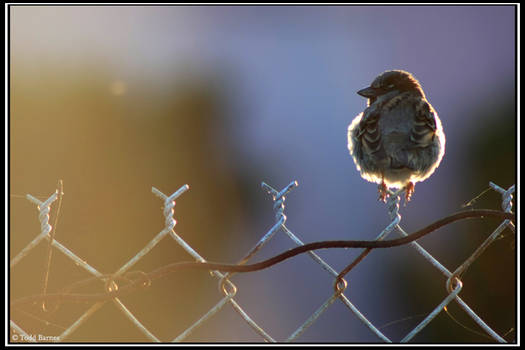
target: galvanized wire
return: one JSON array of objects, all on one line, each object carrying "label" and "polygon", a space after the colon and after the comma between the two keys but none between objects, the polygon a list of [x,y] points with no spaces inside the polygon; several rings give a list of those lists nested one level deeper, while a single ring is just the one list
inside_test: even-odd
[{"label": "galvanized wire", "polygon": [[[28,194],[27,199],[37,205],[41,227],[41,232],[9,262],[11,270],[44,239],[50,241],[50,247],[56,248],[75,263],[104,284],[108,290],[118,288],[117,280],[164,239],[168,235],[194,259],[199,262],[208,261],[175,232],[176,221],[174,215],[175,200],[190,188],[186,184],[169,196],[153,187],[152,192],[164,202],[163,212],[166,226],[142,249],[125,263],[113,275],[104,275],[49,235],[52,229],[49,223],[49,214],[52,203],[57,199],[58,190],[43,202]],[[410,341],[454,300],[480,327],[488,335],[498,342],[505,343],[505,339],[495,332],[459,295],[463,287],[461,276],[479,257],[491,243],[499,237],[506,227],[515,232],[515,227],[512,221],[504,220],[486,239],[483,243],[452,272],[443,265],[418,243],[414,241],[409,244],[445,277],[444,282],[447,293],[443,300],[435,306],[422,321],[399,341],[403,343]],[[181,333],[172,338],[171,342],[180,342],[186,340],[195,329],[204,325],[206,321],[218,314],[227,305],[231,305],[234,311],[266,342],[277,342],[274,338],[257,323],[253,315],[249,315],[235,299],[237,287],[231,280],[236,274],[211,271],[211,275],[217,279],[221,297],[219,301]],[[263,182],[261,187],[272,196],[275,213],[275,223],[243,257],[237,264],[244,264],[254,257],[280,231],[297,246],[305,245],[301,239],[285,225],[287,218],[285,214],[285,197],[299,184],[294,180],[280,191]],[[288,342],[299,341],[301,337],[338,299],[381,341],[389,343],[394,342],[379,330],[345,295],[346,282],[342,278],[331,295],[317,307],[313,309],[309,317],[282,341]],[[407,236],[407,232],[401,227],[401,216],[399,212],[400,197],[402,190],[394,192],[389,191],[386,205],[391,221],[375,239],[382,240],[396,230],[401,236]],[[100,301],[95,303],[52,341],[64,341],[108,301]],[[119,298],[111,298],[114,304],[135,326],[143,334],[152,342],[162,341],[140,322]],[[490,187],[502,195],[502,209],[510,213],[512,209],[512,196],[515,191],[514,184],[506,190],[491,182]],[[336,284],[339,273],[314,252],[309,250],[309,255],[322,269],[330,274]],[[11,319],[10,325],[12,332],[30,340],[29,332]],[[366,257],[370,249],[364,249],[353,266]]]}]

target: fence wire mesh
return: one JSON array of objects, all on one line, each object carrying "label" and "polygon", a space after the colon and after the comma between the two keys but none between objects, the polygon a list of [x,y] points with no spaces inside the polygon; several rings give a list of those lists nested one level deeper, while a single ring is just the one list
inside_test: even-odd
[{"label": "fence wire mesh", "polygon": [[[72,334],[107,304],[113,303],[114,307],[121,312],[149,342],[184,342],[198,327],[204,327],[207,322],[225,308],[231,307],[263,342],[300,342],[303,334],[328,310],[339,300],[351,314],[361,321],[380,342],[409,342],[453,302],[457,304],[480,328],[488,336],[495,342],[506,343],[504,336],[495,331],[480,315],[479,310],[474,310],[460,295],[463,288],[462,276],[472,264],[501,234],[507,228],[514,232],[515,224],[507,218],[458,266],[453,269],[447,268],[428,251],[415,241],[409,242],[410,246],[441,274],[448,293],[423,319],[401,339],[392,339],[382,332],[366,314],[345,295],[346,281],[337,279],[340,273],[312,250],[306,253],[323,270],[333,278],[334,284],[333,293],[318,305],[313,312],[284,339],[275,337],[259,323],[257,315],[249,313],[236,298],[238,288],[232,280],[236,272],[210,271],[210,276],[219,282],[220,300],[207,311],[196,317],[197,321],[188,324],[185,330],[169,339],[162,339],[155,335],[155,329],[148,328],[125,304],[118,296],[110,298],[90,298],[89,294],[70,294],[72,298],[89,304],[86,310],[63,330],[60,334],[36,337],[31,327],[14,319],[10,319],[10,342],[68,342]],[[164,228],[135,255],[110,275],[102,273],[51,235],[50,213],[51,207],[59,197],[58,190],[43,202],[28,194],[27,199],[37,206],[41,232],[10,260],[11,270],[45,240],[51,249],[55,249],[71,260],[94,278],[103,282],[105,293],[116,292],[127,279],[126,273],[155,247],[168,239],[172,239],[196,261],[203,263],[208,261],[175,232],[176,222],[174,216],[175,201],[190,188],[186,184],[168,196],[154,187],[151,192],[163,201]],[[294,181],[280,191],[263,182],[261,187],[272,196],[275,215],[275,223],[244,256],[237,264],[242,265],[250,262],[257,254],[278,232],[282,232],[295,246],[304,246],[303,241],[287,227],[284,202],[287,194],[297,186],[297,182]],[[374,238],[379,242],[396,231],[402,236],[408,235],[401,225],[400,204],[400,191],[391,193],[387,200],[387,210],[392,221]],[[501,209],[507,213],[512,213],[512,202],[515,185],[505,189],[491,182],[490,187],[501,195]],[[67,296],[49,293],[39,300],[57,300],[61,303]],[[353,263],[352,268],[367,256],[370,249],[363,249],[362,253]],[[150,281],[144,284],[144,288],[149,286]],[[45,307],[45,301],[39,307]],[[33,300],[33,305],[39,304]]]}]

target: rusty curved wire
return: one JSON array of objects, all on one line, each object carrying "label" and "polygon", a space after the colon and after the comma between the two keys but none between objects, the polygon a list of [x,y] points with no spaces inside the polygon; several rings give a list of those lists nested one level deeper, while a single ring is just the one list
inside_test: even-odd
[{"label": "rusty curved wire", "polygon": [[[185,269],[214,270],[242,273],[260,270],[267,268],[295,256],[313,250],[335,248],[368,248],[356,260],[341,272],[336,280],[335,286],[349,270],[358,264],[372,249],[397,247],[412,242],[444,226],[460,220],[489,217],[515,221],[515,214],[496,210],[479,209],[458,212],[438,220],[431,224],[402,238],[380,241],[366,241],[344,240],[314,242],[293,248],[266,260],[256,263],[243,265],[235,264],[227,264],[211,262],[178,262],[163,266],[149,273],[138,273],[139,277],[116,289],[100,293],[84,294],[67,292],[42,294],[19,298],[10,303],[13,307],[40,302],[95,302],[107,300],[125,295],[140,289],[148,288],[153,281],[164,277],[176,271]],[[93,277],[75,283],[76,286],[83,285],[100,278]],[[72,289],[67,287],[66,292]],[[106,276],[111,279],[111,274]]]}]

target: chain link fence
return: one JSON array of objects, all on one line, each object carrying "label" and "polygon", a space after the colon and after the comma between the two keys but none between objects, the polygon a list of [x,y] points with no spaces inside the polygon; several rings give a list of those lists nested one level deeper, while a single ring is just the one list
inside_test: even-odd
[{"label": "chain link fence", "polygon": [[[184,331],[167,339],[155,335],[156,330],[149,328],[126,306],[121,297],[117,296],[111,297],[111,293],[122,292],[129,281],[131,269],[156,246],[168,240],[173,240],[189,254],[194,261],[204,263],[208,261],[175,232],[176,222],[174,216],[175,201],[190,188],[186,184],[171,194],[167,195],[153,187],[151,192],[163,202],[164,227],[144,248],[110,275],[102,273],[63,244],[53,237],[52,227],[50,223],[50,210],[60,196],[58,190],[44,201],[27,194],[27,199],[36,205],[38,210],[41,232],[26,246],[10,260],[10,270],[46,240],[50,249],[57,250],[87,272],[94,279],[103,283],[105,292],[96,294],[74,294],[70,291],[82,287],[85,282],[81,281],[60,293],[47,293],[45,288],[43,293],[33,298],[29,297],[10,300],[12,308],[17,308],[19,303],[31,304],[35,307],[46,307],[47,302],[75,301],[87,304],[87,309],[59,334],[53,335],[36,335],[31,326],[14,318],[10,319],[10,342],[69,342],[72,334],[85,324],[92,316],[108,304],[113,304],[134,325],[135,329],[152,342],[184,342],[199,327],[206,327],[206,323],[225,308],[232,308],[263,342],[301,342],[301,336],[328,310],[338,301],[342,302],[348,312],[357,318],[377,337],[377,341],[388,343],[409,342],[452,303],[456,303],[479,327],[493,342],[506,343],[503,335],[498,333],[480,315],[480,310],[475,310],[460,296],[463,288],[462,275],[502,233],[506,228],[515,231],[515,224],[509,219],[503,220],[495,230],[458,266],[453,269],[447,268],[415,241],[407,243],[442,275],[442,281],[447,289],[447,295],[412,329],[401,339],[391,339],[345,294],[346,283],[343,278],[346,273],[360,263],[371,249],[364,249],[359,257],[343,271],[339,272],[312,250],[306,251],[310,258],[334,280],[333,293],[316,307],[314,312],[285,338],[277,338],[261,325],[256,314],[250,314],[236,297],[238,288],[232,279],[236,272],[210,271],[210,276],[219,282],[220,300],[206,312],[197,316],[197,321],[188,324]],[[287,194],[298,185],[295,181],[279,191],[263,182],[261,187],[272,196],[275,215],[275,223],[245,255],[238,263],[239,266],[250,262],[277,233],[282,232],[295,246],[304,246],[303,241],[287,227],[284,202]],[[402,228],[400,210],[400,192],[392,193],[388,198],[386,207],[392,222],[374,239],[380,241],[395,232],[405,237],[409,234]],[[501,195],[501,209],[507,213],[512,213],[512,202],[515,185],[505,189],[491,182],[490,187]],[[145,289],[151,285],[151,280],[144,278],[140,286]]]}]

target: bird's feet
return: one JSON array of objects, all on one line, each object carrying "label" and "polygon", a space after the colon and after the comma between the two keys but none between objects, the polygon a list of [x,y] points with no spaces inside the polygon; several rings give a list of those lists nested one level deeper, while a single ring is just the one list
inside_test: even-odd
[{"label": "bird's feet", "polygon": [[405,202],[409,202],[411,200],[412,194],[413,194],[415,189],[415,184],[412,182],[410,182],[406,185],[405,190]]},{"label": "bird's feet", "polygon": [[379,196],[378,200],[383,202],[386,203],[386,201],[388,194],[388,189],[386,185],[383,180],[378,186],[378,190]]}]

